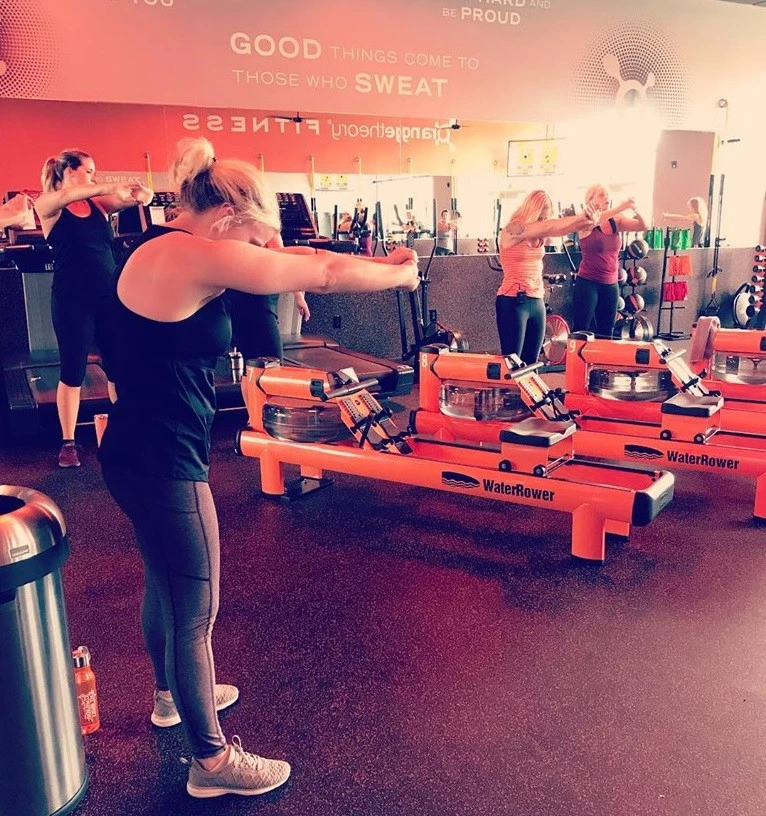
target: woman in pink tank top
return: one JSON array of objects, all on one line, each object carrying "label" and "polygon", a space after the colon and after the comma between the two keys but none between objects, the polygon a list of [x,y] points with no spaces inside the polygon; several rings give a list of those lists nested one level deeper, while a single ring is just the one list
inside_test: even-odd
[{"label": "woman in pink tank top", "polygon": [[527,195],[521,205],[512,215],[500,236],[499,246],[503,277],[496,298],[496,315],[502,355],[517,354],[527,365],[536,362],[543,343],[546,317],[544,301],[543,268],[544,240],[549,237],[558,237],[593,225],[592,217],[586,212],[564,218],[552,218],[553,207],[549,196],[543,190],[535,190]]},{"label": "woman in pink tank top", "polygon": [[[630,197],[614,208],[610,208],[610,192],[602,185],[596,184],[587,189],[585,196],[585,208],[597,215],[597,224],[590,225],[578,233],[582,256],[573,292],[573,331],[594,331],[598,337],[611,338],[617,313],[619,257],[623,232],[647,230],[647,226],[643,217],[637,212],[634,200]],[[633,215],[625,215],[629,211]]]}]

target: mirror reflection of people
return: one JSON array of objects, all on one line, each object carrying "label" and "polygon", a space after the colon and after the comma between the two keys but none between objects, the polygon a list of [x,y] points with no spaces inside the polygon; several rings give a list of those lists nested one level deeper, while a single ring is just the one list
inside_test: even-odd
[{"label": "mirror reflection of people", "polygon": [[496,315],[502,355],[517,354],[528,365],[538,360],[544,337],[546,315],[544,301],[543,264],[544,242],[547,237],[559,237],[595,224],[595,216],[588,212],[562,218],[552,218],[553,210],[552,203],[546,191],[536,190],[528,194],[502,230],[500,238],[500,260],[503,271],[503,279],[496,295]]},{"label": "mirror reflection of people", "polygon": [[406,210],[405,219],[402,224],[402,228],[405,234],[405,246],[410,249],[413,248],[415,239],[422,230],[422,226],[415,216],[414,212],[411,210]]},{"label": "mirror reflection of people", "polygon": [[459,214],[446,209],[441,211],[436,230],[436,240],[435,255],[454,255],[454,241]]},{"label": "mirror reflection of people", "polygon": [[95,337],[109,383],[110,399],[115,399],[112,371],[110,366],[113,343],[113,325],[110,312],[115,266],[112,244],[113,234],[108,219],[110,214],[138,204],[149,204],[154,196],[152,191],[140,185],[119,183],[98,184],[95,180],[95,161],[84,151],[71,149],[46,160],[42,170],[43,191],[34,204],[45,236],[53,251],[54,265],[51,308],[53,324],[59,347],[60,363],[60,379],[57,387],[56,402],[62,434],[62,445],[58,459],[59,467],[80,467],[80,459],[74,439],[82,385],[85,377],[89,347]]},{"label": "mirror reflection of people", "polygon": [[339,217],[338,230],[339,233],[348,233],[352,225],[353,221],[352,216],[347,212],[342,212]]},{"label": "mirror reflection of people", "polygon": [[704,239],[704,234],[707,224],[708,216],[707,203],[701,196],[694,196],[687,201],[688,210],[685,214],[680,214],[665,212],[661,213],[662,220],[665,220],[683,223],[692,230],[691,243],[692,247],[702,247]]},{"label": "mirror reflection of people", "polygon": [[642,215],[638,212],[633,198],[628,198],[612,208],[610,191],[601,184],[591,185],[585,193],[585,209],[597,215],[598,223],[589,225],[577,233],[582,256],[573,292],[573,331],[595,331],[596,335],[603,338],[611,338],[617,313],[619,261],[623,232],[647,230],[647,225]]},{"label": "mirror reflection of people", "polygon": [[291,774],[288,763],[245,752],[239,738],[226,740],[216,712],[232,704],[240,694],[235,686],[216,684],[211,635],[219,604],[220,558],[219,528],[209,483],[210,431],[216,408],[214,375],[217,359],[228,351],[232,327],[223,292],[232,288],[258,295],[307,290],[319,293],[381,291],[399,286],[415,290],[419,280],[416,255],[402,247],[384,258],[368,259],[301,246],[283,248],[272,244],[281,229],[278,201],[255,166],[241,160],[217,160],[207,139],[182,140],[171,175],[180,192],[181,214],[169,225],[152,225],[140,238],[118,272],[112,313],[117,332],[115,365],[117,394],[99,450],[104,480],[112,497],[132,522],[144,566],[145,582],[142,623],[156,682],[152,723],[182,726],[192,752],[186,792],[202,799],[226,794],[259,795],[282,785]]}]

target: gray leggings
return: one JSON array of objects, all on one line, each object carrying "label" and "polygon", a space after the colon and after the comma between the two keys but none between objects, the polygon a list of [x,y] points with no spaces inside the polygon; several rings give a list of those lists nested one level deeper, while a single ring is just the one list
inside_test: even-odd
[{"label": "gray leggings", "polygon": [[211,636],[219,601],[220,553],[217,515],[208,483],[144,476],[126,468],[103,465],[103,476],[110,493],[133,524],[145,571],[145,586],[142,610],[143,633],[153,666],[158,689],[171,691],[194,756],[200,758],[212,757],[221,752],[226,742],[218,721],[215,705],[215,675],[211,643]]}]

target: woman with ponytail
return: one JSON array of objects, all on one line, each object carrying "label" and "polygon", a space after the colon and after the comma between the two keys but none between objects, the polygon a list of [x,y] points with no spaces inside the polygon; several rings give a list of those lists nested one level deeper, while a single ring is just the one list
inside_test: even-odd
[{"label": "woman with ponytail", "polygon": [[499,254],[504,276],[496,295],[496,316],[501,348],[503,356],[517,354],[528,365],[536,362],[543,344],[546,316],[544,298],[543,267],[544,243],[546,238],[563,236],[593,222],[588,213],[561,218],[552,218],[553,206],[548,194],[541,189],[529,193],[511,217],[501,233],[499,244]]},{"label": "woman with ponytail", "polygon": [[692,231],[691,242],[692,247],[703,247],[708,218],[708,209],[705,200],[699,196],[694,196],[687,200],[688,213],[682,214],[677,214],[666,212],[661,212],[661,219],[676,222],[686,222],[687,226],[689,225]]},{"label": "woman with ponytail", "polygon": [[70,149],[46,160],[42,172],[43,192],[34,203],[45,237],[53,249],[54,269],[51,304],[53,324],[59,347],[61,370],[56,399],[63,440],[57,463],[62,467],[78,467],[80,462],[74,436],[89,348],[95,336],[109,382],[110,399],[114,400],[113,376],[110,369],[111,335],[108,311],[114,279],[115,264],[112,252],[112,231],[108,222],[109,214],[140,203],[148,204],[153,196],[152,191],[137,185],[95,183],[95,161],[84,151]]},{"label": "woman with ponytail", "polygon": [[232,328],[223,292],[229,288],[257,295],[308,290],[317,293],[377,291],[397,287],[416,288],[419,280],[415,253],[402,247],[386,257],[367,259],[301,247],[278,247],[280,220],[276,197],[254,166],[241,160],[217,160],[207,139],[182,140],[171,174],[180,193],[181,214],[169,225],[149,227],[118,270],[114,316],[119,339],[115,361],[117,395],[100,448],[103,475],[109,491],[133,524],[145,571],[142,622],[156,682],[152,723],[161,727],[182,724],[193,755],[186,789],[192,796],[205,798],[226,794],[255,795],[274,789],[288,780],[290,765],[246,752],[237,737],[227,743],[216,715],[240,696],[236,686],[216,684],[210,637],[219,605],[219,528],[208,482],[210,429],[215,411],[214,370],[218,356],[228,350]]},{"label": "woman with ponytail", "polygon": [[643,231],[647,229],[646,221],[637,210],[635,200],[631,197],[612,207],[610,190],[600,184],[594,184],[586,190],[584,203],[586,211],[597,214],[598,224],[589,224],[578,232],[579,242],[582,255],[573,291],[573,331],[594,331],[598,338],[612,339],[616,315],[620,287],[618,281],[620,253],[623,233]]}]

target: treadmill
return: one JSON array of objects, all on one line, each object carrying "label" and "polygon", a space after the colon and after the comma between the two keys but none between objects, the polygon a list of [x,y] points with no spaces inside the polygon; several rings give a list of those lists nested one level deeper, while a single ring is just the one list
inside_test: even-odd
[{"label": "treadmill", "polygon": [[[284,364],[327,371],[338,371],[351,366],[360,379],[375,378],[379,384],[377,395],[383,398],[410,393],[414,379],[414,369],[408,364],[379,358],[344,347],[331,338],[293,333],[282,334]],[[351,240],[335,240],[318,235],[312,216],[304,196],[299,193],[277,193],[282,224],[282,239],[285,246],[302,245],[339,252],[358,252],[358,243]]]}]

